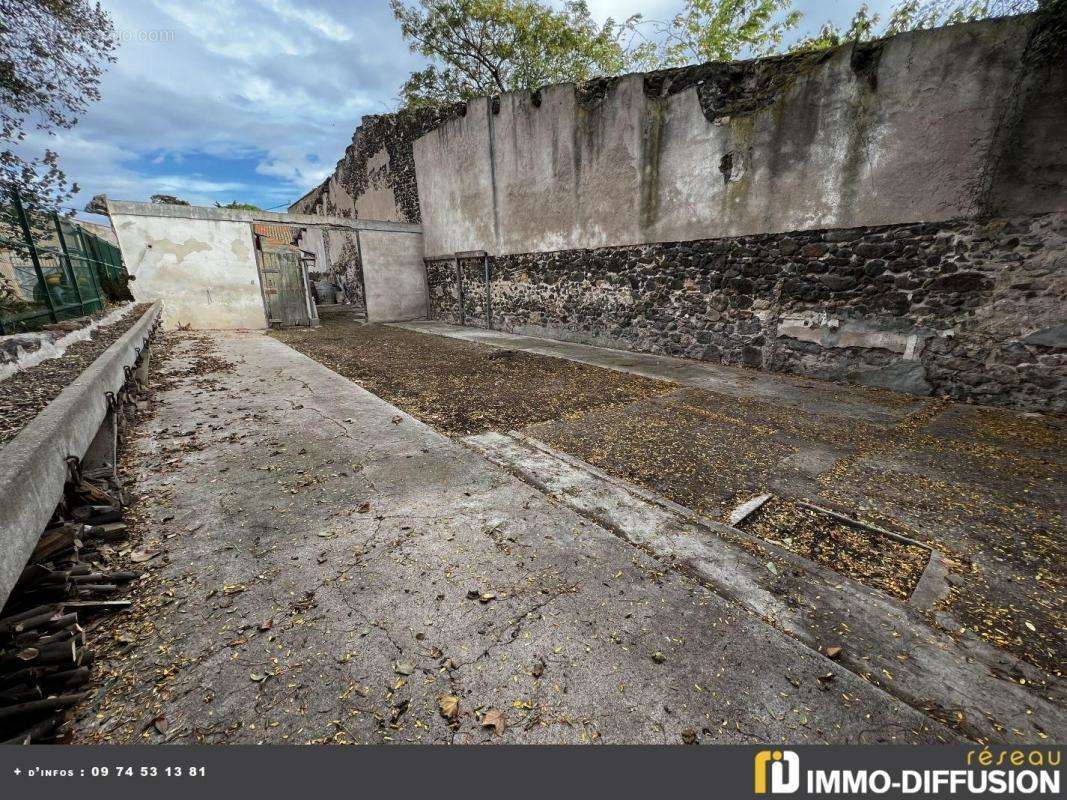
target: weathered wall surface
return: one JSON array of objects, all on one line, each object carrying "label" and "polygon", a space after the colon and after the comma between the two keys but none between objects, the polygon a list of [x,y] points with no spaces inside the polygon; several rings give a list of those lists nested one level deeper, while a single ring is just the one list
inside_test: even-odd
[{"label": "weathered wall surface", "polygon": [[1027,55],[1036,17],[1024,16],[901,35],[878,43],[842,47],[823,53],[627,76],[580,87],[566,85],[469,103],[466,114],[449,120],[416,141],[413,148],[428,258],[470,249],[509,254],[723,237],[775,232],[947,220],[984,214],[1011,215],[1067,208],[1067,70],[1062,52],[1038,60]]},{"label": "weathered wall surface", "polygon": [[372,220],[417,223],[421,220],[412,145],[414,140],[446,119],[466,110],[462,107],[407,109],[395,114],[373,115],[364,117],[343,157],[337,164],[334,173],[291,206],[288,211],[295,213],[329,215]]},{"label": "weathered wall surface", "polygon": [[113,210],[111,217],[128,271],[137,279],[129,285],[137,302],[163,301],[163,324],[170,329],[185,324],[200,329],[266,328],[266,321],[249,223],[220,219],[200,219],[134,215]]},{"label": "weathered wall surface", "polygon": [[[987,403],[1047,411],[1067,411],[1067,326],[1063,309],[1067,289],[1067,213],[982,222],[966,221],[812,231],[624,247],[501,256],[493,259],[491,293],[493,327],[507,331],[753,367]],[[459,323],[455,262],[429,262],[431,316]]]},{"label": "weathered wall surface", "polygon": [[472,102],[466,112],[416,141],[414,149],[425,234],[430,316],[468,325],[487,324],[474,307],[485,286],[465,271],[462,296],[452,253],[485,250],[491,257],[491,325],[505,330],[1023,408],[1063,412],[1067,403],[1067,47],[1049,38],[1042,17],[1030,15],[920,32],[821,53],[663,71]]},{"label": "weathered wall surface", "polygon": [[398,321],[425,318],[427,313],[427,288],[421,234],[366,230],[360,230],[359,235],[359,247],[363,263],[363,277],[366,289],[367,319],[372,322]]},{"label": "weathered wall surface", "polygon": [[409,320],[426,315],[426,283],[420,227],[412,224],[307,215],[109,201],[108,205],[128,269],[137,278],[131,285],[138,300],[164,300],[164,323],[172,327],[186,323],[195,328],[266,328],[260,279],[253,244],[253,223],[284,225],[299,231],[300,246],[316,255],[316,262],[336,268],[350,284],[342,287],[352,292],[351,300],[362,299],[365,284],[368,318],[374,321]]}]

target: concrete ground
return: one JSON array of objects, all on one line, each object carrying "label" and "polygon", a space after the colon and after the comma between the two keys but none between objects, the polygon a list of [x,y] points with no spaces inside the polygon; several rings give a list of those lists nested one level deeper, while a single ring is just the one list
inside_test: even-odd
[{"label": "concrete ground", "polygon": [[134,610],[95,630],[99,683],[74,728],[76,742],[706,742],[930,742],[954,740],[955,733],[662,561],[329,369],[263,334],[172,334],[156,364],[155,412],[136,429],[124,465],[136,482],[131,517],[137,560],[149,569],[136,588]]},{"label": "concrete ground", "polygon": [[1067,531],[1062,514],[1067,506],[1067,419],[952,403],[858,386],[847,386],[790,376],[429,322],[412,322],[399,327],[464,343],[553,357],[674,384],[675,391],[523,426],[523,432],[698,512],[725,522],[736,505],[765,492],[829,506],[936,547],[947,558],[949,593],[935,610],[943,627],[970,630],[989,643],[1059,679],[1067,659]]}]

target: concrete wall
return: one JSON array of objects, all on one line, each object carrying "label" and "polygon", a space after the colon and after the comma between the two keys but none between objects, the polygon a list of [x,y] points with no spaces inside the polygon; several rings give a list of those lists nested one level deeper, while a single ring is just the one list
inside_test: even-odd
[{"label": "concrete wall", "polygon": [[422,235],[384,231],[362,230],[359,234],[359,245],[362,261],[368,321],[375,322],[395,321],[425,318],[427,313],[427,293],[426,276],[423,260]]},{"label": "concrete wall", "polygon": [[129,285],[137,302],[163,301],[163,324],[170,329],[184,324],[200,329],[266,328],[266,321],[250,226],[248,222],[219,219],[200,219],[136,215],[112,210],[111,217],[128,271],[137,279]]},{"label": "concrete wall", "polygon": [[413,149],[428,258],[470,249],[509,254],[665,242],[776,232],[945,220],[991,213],[1006,215],[1067,209],[1067,102],[1067,71],[1062,53],[1038,63],[1024,59],[1036,18],[1024,16],[906,34],[872,45],[847,45],[826,53],[628,76],[589,87],[559,86],[469,103],[466,115],[453,118],[415,141]]},{"label": "concrete wall", "polygon": [[[369,319],[373,321],[409,320],[426,316],[426,288],[421,229],[415,224],[332,217],[109,201],[108,206],[129,272],[137,278],[131,285],[137,300],[164,300],[164,324],[172,328],[184,323],[196,328],[264,328],[266,321],[252,235],[252,222],[282,224],[307,231],[300,241],[322,261],[341,267],[355,294],[360,295],[365,281]],[[359,270],[361,260],[364,278],[360,281]]]}]

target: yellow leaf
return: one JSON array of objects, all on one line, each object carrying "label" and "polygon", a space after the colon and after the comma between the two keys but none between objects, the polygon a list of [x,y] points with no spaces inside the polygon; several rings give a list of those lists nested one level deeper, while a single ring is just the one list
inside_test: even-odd
[{"label": "yellow leaf", "polygon": [[452,721],[457,721],[460,711],[460,698],[450,695],[444,695],[439,698],[438,703],[440,712],[443,717]]}]

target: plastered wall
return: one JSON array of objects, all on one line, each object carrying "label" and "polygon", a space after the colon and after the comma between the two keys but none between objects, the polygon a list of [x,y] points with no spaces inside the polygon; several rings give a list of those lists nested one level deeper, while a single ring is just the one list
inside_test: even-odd
[{"label": "plastered wall", "polygon": [[266,320],[249,223],[217,219],[185,219],[174,217],[144,216],[112,212],[112,220],[128,271],[136,278],[129,286],[138,302],[163,301],[163,324],[170,329],[185,324],[198,329],[266,328]]},{"label": "plastered wall", "polygon": [[413,148],[428,258],[469,250],[514,254],[791,231],[947,220],[989,213],[1006,215],[1067,208],[1067,152],[1062,132],[1067,128],[1067,75],[1062,54],[1041,60],[1028,57],[1036,18],[1024,16],[906,34],[879,43],[844,46],[822,54],[627,76],[584,87],[565,85],[471,102],[466,112],[416,140]]}]

